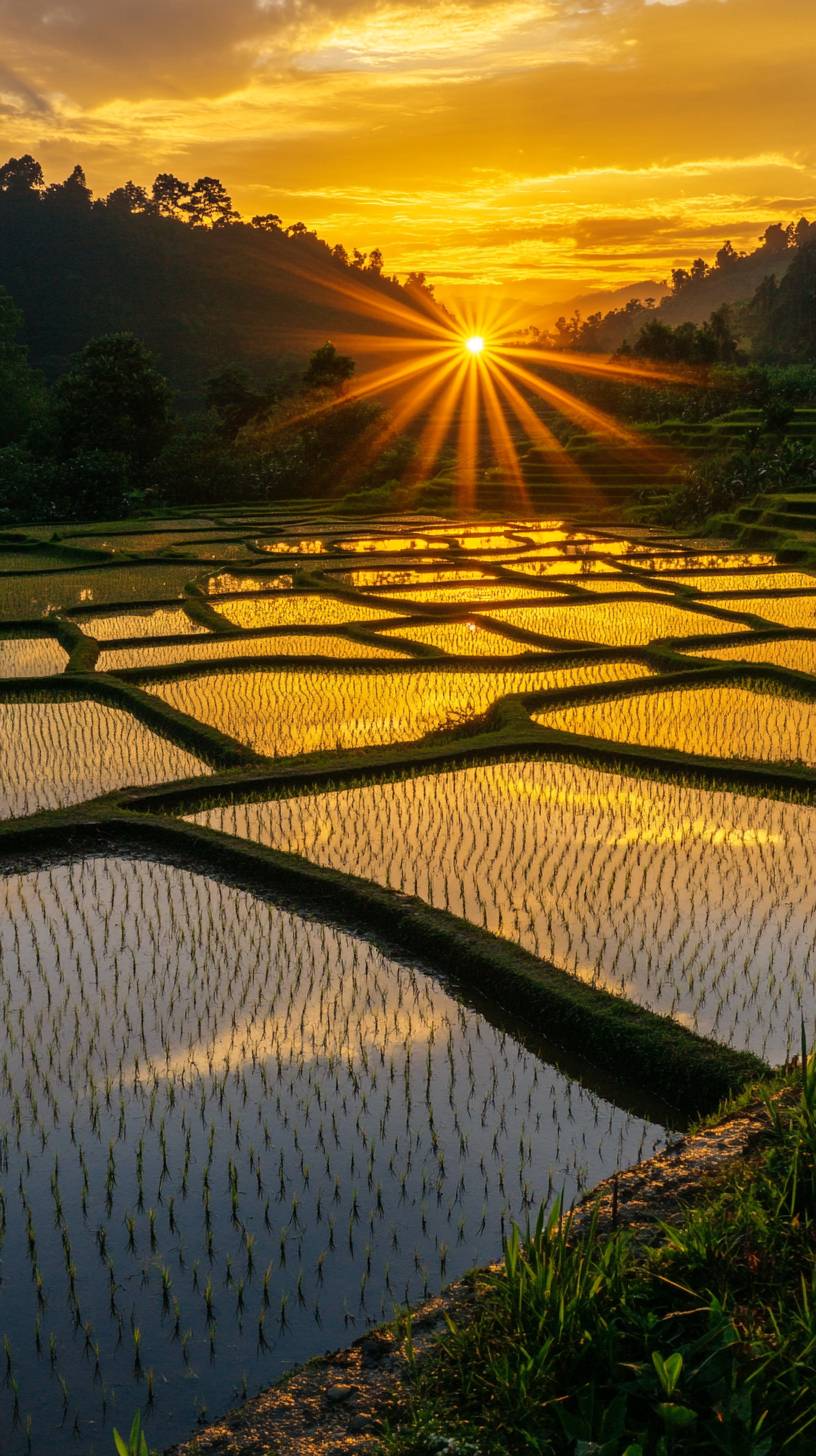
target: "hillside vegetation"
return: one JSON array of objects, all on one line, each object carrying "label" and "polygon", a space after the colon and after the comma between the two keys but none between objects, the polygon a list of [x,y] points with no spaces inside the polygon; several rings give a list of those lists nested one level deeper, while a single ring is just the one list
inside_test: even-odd
[{"label": "hillside vegetation", "polygon": [[168,174],[159,175],[150,194],[130,182],[103,199],[94,199],[79,166],[64,182],[46,187],[41,167],[27,156],[0,166],[0,281],[24,316],[24,335],[33,365],[52,379],[64,371],[70,357],[97,335],[130,331],[148,346],[175,388],[187,399],[199,399],[204,382],[219,364],[236,362],[251,370],[268,371],[273,360],[303,360],[328,337],[366,332],[376,359],[376,340],[406,329],[386,313],[394,302],[422,312],[434,306],[420,275],[406,288],[385,275],[380,250],[349,255],[341,244],[331,247],[298,221],[287,228],[272,214],[241,222],[218,178],[203,178],[190,185]]}]

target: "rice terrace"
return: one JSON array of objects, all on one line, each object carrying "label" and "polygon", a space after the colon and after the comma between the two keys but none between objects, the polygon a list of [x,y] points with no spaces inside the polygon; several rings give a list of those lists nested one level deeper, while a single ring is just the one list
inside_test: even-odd
[{"label": "rice terrace", "polygon": [[342,1345],[494,1256],[512,1227],[647,1156],[699,1114],[797,1052],[800,1024],[814,1024],[813,678],[807,670],[816,633],[816,578],[759,552],[684,540],[650,529],[509,516],[459,520],[421,513],[350,520],[302,503],[29,535],[7,532],[2,564],[2,1068],[0,1072],[4,1451],[107,1452],[110,1429],[144,1406],[152,1441],[164,1446],[315,1354]]}]

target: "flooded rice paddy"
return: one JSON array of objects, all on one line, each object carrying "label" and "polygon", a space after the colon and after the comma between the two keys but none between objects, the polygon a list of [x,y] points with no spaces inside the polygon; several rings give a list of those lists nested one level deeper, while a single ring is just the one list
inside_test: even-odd
[{"label": "flooded rice paddy", "polygon": [[62,671],[66,664],[66,653],[57,640],[46,637],[0,638],[0,677],[26,677],[46,675]]},{"label": "flooded rice paddy", "polygon": [[4,744],[0,768],[0,817],[5,819],[57,809],[105,794],[126,784],[142,786],[190,776],[203,771],[201,760],[153,731],[125,711],[95,701],[68,701],[50,702],[0,702],[0,740]]},{"label": "flooded rice paddy", "polygon": [[[807,677],[792,691],[784,670],[813,673],[816,617],[816,576],[770,570],[772,557],[548,520],[335,519],[316,508],[262,508],[80,531],[51,542],[46,528],[6,553],[0,585],[0,844],[6,844],[0,879],[0,1319],[6,1375],[0,1390],[0,1451],[101,1456],[140,1406],[152,1446],[164,1447],[309,1356],[338,1345],[500,1251],[501,1232],[562,1192],[566,1198],[652,1150],[678,1119],[577,1056],[566,1065],[532,1024],[512,1022],[492,998],[449,979],[450,952],[395,958],[367,923],[344,929],[275,889],[276,851],[422,901],[526,950],[589,986],[609,989],[724,1044],[782,1061],[815,1013],[812,705]],[[752,796],[728,780],[728,760],[786,766],[785,786]],[[228,844],[254,854],[252,885],[218,867]],[[162,829],[161,851],[130,843],[135,823]],[[569,738],[549,739],[542,727],[593,740],[591,765]],[[693,674],[681,688],[661,679],[664,661]],[[753,616],[779,629],[771,643],[751,631]],[[293,658],[275,667],[228,661],[271,655]],[[618,744],[645,754],[624,771]],[[682,660],[648,650],[668,637]],[[725,761],[702,783],[700,761]],[[713,662],[727,681],[705,680]]]},{"label": "flooded rice paddy", "polygon": [[121,639],[158,637],[168,635],[206,635],[207,629],[190,617],[183,607],[152,607],[143,611],[108,613],[91,613],[75,616],[73,620],[85,634],[101,642]]},{"label": "flooded rice paddy", "polygon": [[189,872],[113,858],[10,876],[2,886],[2,995],[8,1047],[0,1077],[4,1187],[4,1313],[16,1390],[4,1393],[4,1451],[25,1448],[8,1424],[13,1400],[36,1417],[38,1448],[107,1449],[106,1436],[152,1388],[161,1442],[184,1435],[203,1410],[214,1416],[234,1402],[245,1378],[254,1388],[322,1348],[334,1347],[498,1251],[503,1226],[558,1190],[570,1198],[609,1169],[652,1150],[661,1129],[623,1112],[561,1075],[415,967],[396,964],[372,946]]},{"label": "flooded rice paddy", "polygon": [[601,662],[564,668],[437,673],[430,677],[420,668],[395,675],[377,672],[261,670],[205,675],[146,685],[147,690],[174,708],[213,727],[263,755],[284,757],[324,750],[374,747],[379,745],[414,742],[429,733],[462,724],[484,713],[502,696],[615,680],[647,671],[630,665]]},{"label": "flooded rice paddy", "polygon": [[[538,634],[614,646],[642,646],[655,640],[707,633],[725,633],[735,626],[728,619],[686,610],[663,601],[623,601],[615,599],[601,603],[591,598],[586,604],[493,608],[489,614],[497,621]],[[628,590],[623,582],[619,590]]]},{"label": "flooded rice paddy", "polygon": [[169,665],[186,662],[217,661],[221,659],[250,656],[319,656],[332,660],[338,658],[363,659],[388,659],[400,652],[399,644],[389,644],[387,633],[383,635],[382,645],[355,640],[337,633],[323,634],[286,633],[277,635],[268,634],[239,637],[216,636],[171,644],[146,643],[129,647],[106,649],[100,655],[97,664],[98,671],[113,672],[125,669]]},{"label": "flooded rice paddy", "polygon": [[267,599],[262,597],[231,600],[219,599],[218,610],[230,625],[244,629],[254,629],[288,627],[341,626],[355,621],[368,622],[383,620],[398,613],[394,610],[373,607],[363,601],[359,602],[320,595],[287,595],[281,594]]},{"label": "flooded rice paddy", "polygon": [[749,759],[767,762],[816,764],[816,720],[813,704],[755,689],[728,684],[650,693],[620,700],[585,704],[537,713],[535,718],[545,726],[572,733],[613,739],[619,742],[718,758]]},{"label": "flooded rice paddy", "polygon": [[195,821],[412,894],[499,934],[584,978],[679,1019],[703,1034],[780,1063],[794,1048],[802,1014],[810,1024],[816,1015],[816,850],[813,808],[605,773],[573,764],[535,760],[496,763],[345,790],[208,809],[194,816]]}]

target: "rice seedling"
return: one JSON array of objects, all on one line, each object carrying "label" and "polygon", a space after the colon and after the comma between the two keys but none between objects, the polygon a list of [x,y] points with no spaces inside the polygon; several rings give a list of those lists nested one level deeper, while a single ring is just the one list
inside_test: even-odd
[{"label": "rice seedling", "polygon": [[[150,1407],[151,1433],[162,1446],[186,1434],[196,1415],[195,1377],[206,1371],[209,1404],[224,1411],[235,1394],[348,1337],[496,1253],[502,1236],[535,1205],[575,1192],[653,1147],[662,1129],[624,1113],[541,1062],[433,979],[352,937],[192,872],[111,855],[7,876],[0,888],[0,1233],[4,1257],[5,1377],[0,1396],[4,1456],[23,1456],[33,1439],[24,1411],[35,1408],[40,1447],[95,1454],[112,1387]],[[764,573],[765,555],[677,547],[648,533],[576,532],[555,520],[482,523],[394,520],[348,526],[262,507],[224,519],[138,524],[120,532],[77,532],[77,544],[234,560],[234,569],[133,562],[4,578],[3,615],[29,619],[60,606],[101,643],[100,671],[193,661],[212,670],[148,685],[164,702],[270,756],[403,743],[482,714],[501,695],[642,676],[647,669],[623,661],[537,668],[383,671],[400,635],[458,656],[523,653],[537,643],[505,638],[494,625],[625,650],[663,637],[740,632],[740,641],[714,653],[810,669],[810,644],[762,643],[709,608],[805,627],[816,596],[775,596],[811,581],[797,573]],[[808,807],[534,761],[466,769],[199,813],[198,821],[400,889],[512,939],[570,971],[725,1040],[782,1058],[801,1012],[812,1015],[813,871]],[[9,817],[72,804],[127,784],[153,784],[199,774],[204,766],[121,711],[88,701],[0,703],[5,751],[0,808]],[[741,687],[660,691],[539,714],[539,721],[574,732],[722,756],[814,760],[806,705]],[[272,653],[372,659],[370,670],[218,671],[224,658]],[[61,671],[66,655],[53,638],[0,638],[0,676]],[[309,561],[341,589],[385,593],[385,604],[292,588]],[[355,620],[373,628],[400,615],[378,645],[356,643],[336,630]],[[234,635],[209,632],[201,596],[180,597],[195,577]],[[246,543],[257,539],[282,572],[253,570]],[[714,595],[689,612],[677,587]],[[415,621],[435,605],[454,609],[437,623]]]},{"label": "rice seedling", "polygon": [[300,627],[307,631],[311,627],[324,627],[339,626],[358,621],[368,623],[384,619],[395,614],[386,609],[373,607],[363,602],[351,602],[324,595],[290,595],[282,592],[268,598],[263,596],[231,600],[219,599],[218,610],[231,625],[245,629]]},{"label": "rice seedling", "polygon": [[544,725],[570,732],[698,755],[775,762],[816,763],[816,741],[813,708],[808,702],[732,684],[663,691],[536,713],[535,718]]},{"label": "rice seedling", "polygon": [[488,625],[477,616],[469,620],[428,625],[413,625],[408,622],[402,627],[385,629],[381,634],[384,639],[399,637],[457,656],[486,655],[514,655],[535,650],[534,646],[508,638],[499,633],[491,631]]},{"label": "rice seedling", "polygon": [[695,655],[704,653],[705,657],[726,661],[762,662],[785,668],[816,675],[816,638],[791,638],[768,641],[753,641],[750,633],[729,644],[695,649]]},{"label": "rice seedling", "polygon": [[327,671],[231,673],[227,676],[209,675],[148,686],[165,702],[252,746],[257,752],[280,756],[323,749],[347,748],[415,740],[443,726],[481,714],[500,696],[639,675],[646,669],[601,663],[543,671],[514,669],[485,673],[406,672],[396,675],[334,673]]},{"label": "rice seedling", "polygon": [[[190,817],[217,829],[303,855],[311,860],[415,895],[509,938],[593,983],[609,987],[732,1045],[752,1049],[775,1062],[790,1054],[790,1027],[816,1010],[812,987],[816,868],[813,859],[812,807],[619,775],[569,764],[535,760],[463,768],[360,787],[206,810]],[[626,703],[651,703],[652,694]]]},{"label": "rice seedling", "polygon": [[58,609],[68,610],[91,603],[109,604],[156,600],[178,597],[191,577],[190,565],[135,565],[129,566],[85,566],[81,569],[36,573],[27,572],[3,577],[0,599],[0,620],[9,621],[46,616]]},{"label": "rice seedling", "polygon": [[171,645],[145,643],[141,645],[103,651],[97,661],[97,670],[104,672],[114,672],[125,669],[160,666],[205,660],[214,662],[226,658],[269,655],[284,656],[320,656],[332,659],[340,658],[363,659],[393,658],[398,648],[378,647],[335,634],[318,635],[305,633],[270,635],[220,639],[207,638]]},{"label": "rice seedling", "polygon": [[[489,608],[489,615],[497,621],[527,631],[563,639],[618,647],[641,646],[660,638],[727,632],[730,626],[729,620],[700,612],[686,611],[670,602],[613,600],[608,602],[592,600],[568,605],[560,604]],[[715,605],[737,611],[752,611],[748,603],[742,609],[732,601],[718,601]]]},{"label": "rice seedling", "polygon": [[[705,599],[713,605],[736,612],[752,614],[765,620],[771,626],[776,624],[795,630],[816,629],[816,592],[810,595],[781,596],[773,595],[746,597],[719,595]],[[732,585],[738,580],[732,577]]]},{"label": "rice seedling", "polygon": [[336,583],[364,590],[397,591],[411,586],[454,585],[462,581],[473,581],[485,578],[490,574],[473,564],[457,570],[446,566],[435,566],[433,557],[413,557],[414,566],[401,568],[382,566],[369,567],[339,572],[335,571],[326,574],[328,578]]},{"label": "rice seedling", "polygon": [[53,637],[10,637],[0,639],[0,678],[11,677],[43,676],[63,672],[67,662],[66,652]]},{"label": "rice seedling", "polygon": [[5,749],[0,770],[0,818],[14,817],[66,806],[109,791],[128,782],[146,784],[197,774],[202,768],[201,760],[151,731],[126,712],[91,701],[23,702],[0,703],[0,733]]},{"label": "rice seedling", "polygon": [[268,574],[261,577],[243,575],[228,570],[209,577],[206,584],[207,594],[217,596],[245,592],[289,591],[293,584],[291,575]]},{"label": "rice seedling", "polygon": [[[225,1409],[243,1371],[254,1383],[390,1314],[395,1296],[415,1298],[493,1252],[504,1220],[522,1214],[525,1184],[537,1185],[536,1166],[553,1163],[568,1190],[585,1164],[593,1177],[653,1146],[661,1129],[625,1115],[549,1069],[419,971],[399,965],[364,943],[186,871],[111,857],[14,875],[3,882],[0,945],[0,1014],[7,1032],[5,1075],[0,1071],[0,1124],[9,1128],[7,1189],[22,1187],[24,1198],[6,1199],[6,1308],[20,1311],[21,1327],[7,1330],[22,1410],[37,1402],[39,1441],[73,1440],[71,1421],[99,1419],[104,1392],[114,1383],[151,1403],[151,1425],[162,1444],[181,1436],[195,1419],[188,1370],[207,1369],[208,1400]],[[45,1288],[47,1326],[38,1346],[31,1336],[39,1308],[26,1254],[30,1226]],[[498,1127],[484,1124],[482,1086],[503,1087]],[[23,1106],[35,1103],[48,1133],[49,1159]],[[520,1133],[533,1108],[545,1130],[536,1144]],[[22,1010],[40,1019],[37,1039],[20,1035]],[[55,1367],[67,1387],[40,1378],[38,1362]],[[18,1144],[11,1111],[15,1094],[22,1101]],[[42,1090],[48,1078],[59,1115],[57,1124]],[[22,1425],[11,1438],[11,1456],[25,1449]],[[270,1145],[261,1182],[256,1177],[265,1135]],[[467,1172],[483,1159],[476,1186]],[[224,958],[237,972],[224,983]],[[45,1195],[50,1215],[36,1216]]]},{"label": "rice seedling", "polygon": [[183,607],[165,606],[115,612],[87,613],[77,614],[74,620],[83,632],[100,642],[131,638],[148,638],[168,635],[207,636],[206,629],[190,617]]}]

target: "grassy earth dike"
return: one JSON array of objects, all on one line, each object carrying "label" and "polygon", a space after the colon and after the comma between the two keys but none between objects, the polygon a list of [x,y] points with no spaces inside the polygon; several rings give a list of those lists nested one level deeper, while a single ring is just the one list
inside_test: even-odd
[{"label": "grassy earth dike", "polygon": [[176,1456],[502,1456],[677,1456],[690,1452],[751,1456],[812,1452],[816,1419],[816,1059],[805,1052],[784,1074],[750,1087],[710,1122],[657,1157],[608,1181],[562,1219],[557,1207],[525,1233],[512,1229],[499,1264],[473,1273],[427,1305],[360,1339],[350,1349],[312,1362],[174,1451]]}]

